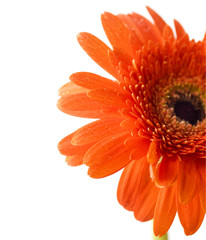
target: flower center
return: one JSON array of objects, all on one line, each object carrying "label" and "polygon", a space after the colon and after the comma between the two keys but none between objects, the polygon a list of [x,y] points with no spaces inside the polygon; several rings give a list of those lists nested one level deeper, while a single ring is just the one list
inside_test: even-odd
[{"label": "flower center", "polygon": [[175,102],[174,107],[174,114],[180,119],[188,122],[193,125],[196,125],[198,121],[202,121],[204,118],[204,110],[203,110],[201,105],[199,103],[197,106],[193,105],[190,101],[183,101],[179,100]]},{"label": "flower center", "polygon": [[200,122],[205,119],[206,116],[203,102],[200,96],[202,96],[196,91],[192,91],[194,90],[183,87],[181,88],[175,88],[170,92],[167,104],[172,111],[172,115],[176,116],[178,121],[184,121],[192,125],[197,125],[199,121]]}]

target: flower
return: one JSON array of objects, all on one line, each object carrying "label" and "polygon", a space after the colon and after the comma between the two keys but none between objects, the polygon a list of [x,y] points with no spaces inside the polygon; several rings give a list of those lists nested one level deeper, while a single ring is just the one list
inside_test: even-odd
[{"label": "flower", "polygon": [[67,114],[80,117],[98,119],[74,132],[61,140],[58,146],[60,152],[67,156],[66,161],[69,165],[74,166],[85,164],[89,166],[88,173],[92,178],[101,178],[112,174],[124,168],[118,185],[117,196],[119,202],[126,210],[133,211],[136,219],[142,221],[154,220],[154,232],[156,236],[163,236],[169,229],[177,212],[186,235],[194,234],[199,228],[204,218],[206,209],[206,84],[206,35],[202,41],[197,42],[189,39],[188,35],[178,21],[174,20],[176,32],[176,37],[172,30],[156,12],[147,7],[154,23],[135,13],[116,16],[106,12],[102,16],[102,24],[105,32],[112,46],[112,50],[100,40],[91,34],[83,32],[78,35],[78,42],[84,50],[96,63],[113,76],[113,80],[88,72],[80,72],[72,74],[70,78],[71,81],[62,87],[59,92],[61,97],[58,103],[58,108]]}]

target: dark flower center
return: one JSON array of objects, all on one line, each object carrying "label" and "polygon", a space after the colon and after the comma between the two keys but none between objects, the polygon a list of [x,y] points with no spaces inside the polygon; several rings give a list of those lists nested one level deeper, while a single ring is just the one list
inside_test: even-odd
[{"label": "dark flower center", "polygon": [[[178,121],[184,121],[192,125],[197,125],[198,123],[203,121],[206,117],[206,110],[204,100],[204,96],[203,96],[201,91],[199,91],[192,86],[186,87],[188,86],[181,85],[177,86],[174,86],[170,91],[166,93],[166,106],[171,110],[171,114],[176,117]],[[160,103],[164,105],[164,101]]]},{"label": "dark flower center", "polygon": [[183,101],[179,100],[175,102],[174,107],[174,112],[176,116],[180,119],[188,122],[193,125],[196,125],[198,121],[202,121],[204,117],[204,112],[201,105],[197,106],[193,105],[190,101]]}]

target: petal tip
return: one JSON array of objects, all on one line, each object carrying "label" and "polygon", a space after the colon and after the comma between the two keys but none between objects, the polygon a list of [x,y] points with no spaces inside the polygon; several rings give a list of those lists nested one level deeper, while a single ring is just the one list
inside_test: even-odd
[{"label": "petal tip", "polygon": [[88,35],[90,34],[86,32],[81,32],[79,33],[78,33],[76,37],[77,37],[77,40],[81,46],[82,41],[83,42],[87,36]]},{"label": "petal tip", "polygon": [[84,34],[85,33],[81,32],[77,34],[76,37],[79,43],[82,39]]}]

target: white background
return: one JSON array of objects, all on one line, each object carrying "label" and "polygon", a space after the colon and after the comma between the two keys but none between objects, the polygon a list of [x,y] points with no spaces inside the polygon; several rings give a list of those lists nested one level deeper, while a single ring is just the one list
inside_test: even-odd
[{"label": "white background", "polygon": [[[76,39],[76,33],[83,31],[91,32],[107,42],[100,23],[100,14],[105,11],[115,13],[128,13],[134,11],[149,17],[144,5],[152,6],[171,26],[174,17],[181,22],[192,38],[202,39],[204,34],[206,19],[206,0],[198,1],[159,1],[155,0],[147,1],[133,0],[119,1],[94,1],[89,0],[63,1],[41,0],[29,1],[17,0],[19,1],[0,0],[0,102],[1,106],[0,127],[1,154],[0,159],[0,240],[26,239],[37,240],[79,240],[83,239],[98,240],[114,240],[118,239],[143,240],[151,239],[151,223],[141,223],[135,220],[132,213],[125,210],[119,205],[116,199],[116,189],[120,173],[114,175],[104,179],[96,180],[88,178],[86,166],[73,168],[66,165],[63,157],[57,151],[57,143],[66,135],[90,121],[69,116],[57,110],[56,105],[58,88],[67,82],[70,74],[77,71],[90,71],[107,76],[105,72],[92,62],[78,45]],[[171,239],[199,239],[205,239],[206,233],[206,222],[204,222],[198,233],[191,237],[186,237],[177,217],[170,231]]]}]

